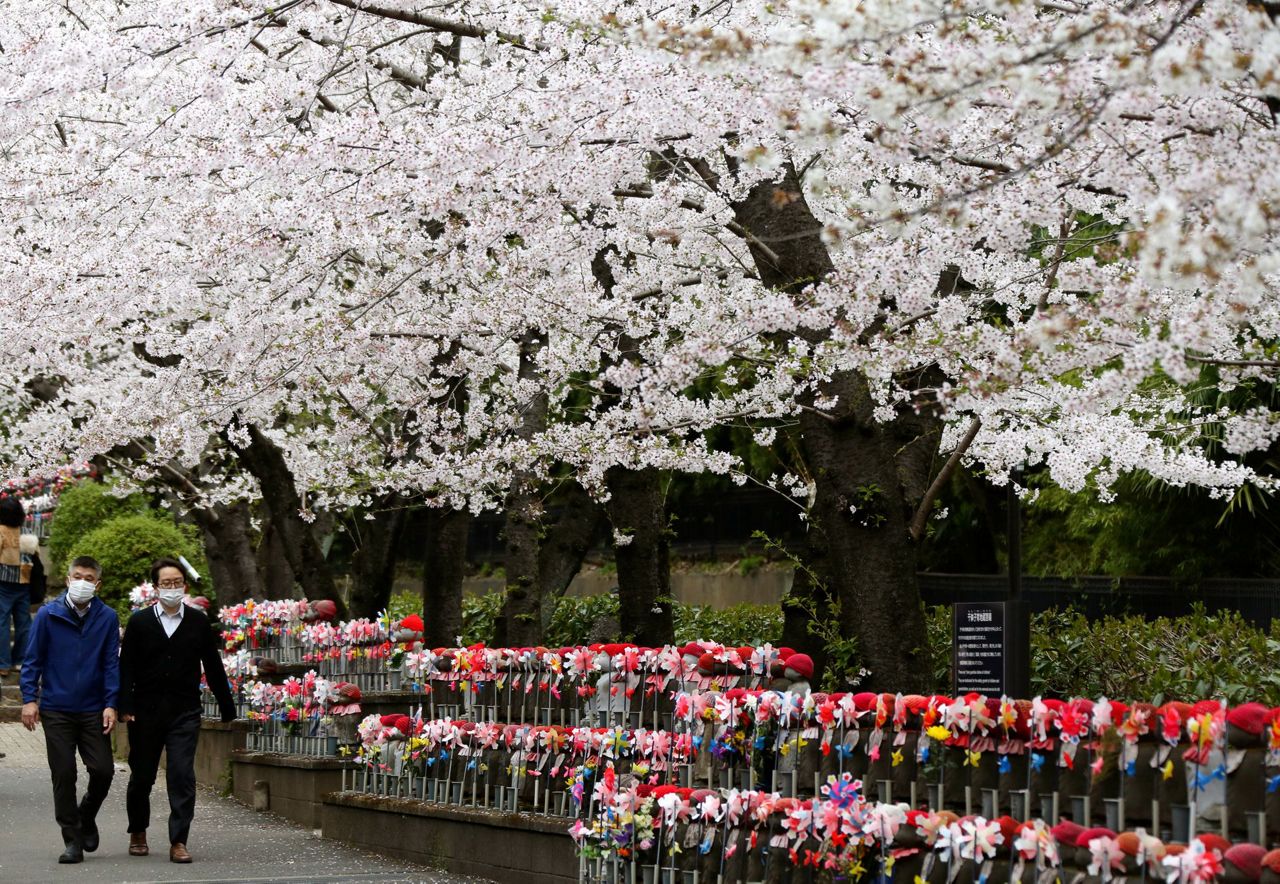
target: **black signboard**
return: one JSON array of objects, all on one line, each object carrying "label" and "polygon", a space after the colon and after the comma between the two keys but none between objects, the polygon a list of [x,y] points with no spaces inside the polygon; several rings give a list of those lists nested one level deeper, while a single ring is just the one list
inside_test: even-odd
[{"label": "black signboard", "polygon": [[953,655],[952,664],[954,692],[958,695],[974,692],[992,697],[1007,695],[1020,698],[1029,697],[1029,616],[1022,601],[989,602],[957,603],[953,605]]}]

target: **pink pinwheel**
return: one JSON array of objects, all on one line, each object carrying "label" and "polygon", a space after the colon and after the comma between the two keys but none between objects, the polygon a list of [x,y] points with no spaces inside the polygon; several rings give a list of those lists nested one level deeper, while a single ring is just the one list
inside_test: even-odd
[{"label": "pink pinwheel", "polygon": [[1211,881],[1223,872],[1220,852],[1216,849],[1208,850],[1202,841],[1193,838],[1186,850],[1176,855],[1166,855],[1162,861],[1166,874],[1166,881],[1170,884],[1180,881],[1192,882],[1198,884]]},{"label": "pink pinwheel", "polygon": [[728,725],[732,725],[736,722],[737,712],[737,705],[725,694],[721,694],[715,700],[715,710],[716,716],[720,723]]},{"label": "pink pinwheel", "polygon": [[906,819],[906,814],[901,806],[893,804],[875,804],[868,808],[863,819],[862,832],[882,844],[887,845],[893,842],[899,829]]},{"label": "pink pinwheel", "polygon": [[658,804],[662,812],[662,826],[669,828],[675,826],[679,821],[687,817],[689,813],[688,805],[680,795],[675,793],[667,793],[658,798]]},{"label": "pink pinwheel", "polygon": [[833,802],[826,801],[818,804],[814,810],[815,823],[817,828],[831,835],[843,831],[846,817],[842,808]]},{"label": "pink pinwheel", "polygon": [[789,840],[803,840],[807,835],[813,821],[812,806],[801,804],[788,812],[783,823],[786,834]]},{"label": "pink pinwheel", "polygon": [[783,695],[775,691],[769,691],[761,694],[757,708],[757,723],[766,724],[776,718],[780,711],[783,700]]},{"label": "pink pinwheel", "polygon": [[1125,855],[1114,838],[1107,836],[1090,839],[1088,845],[1091,860],[1088,866],[1088,873],[1093,876],[1100,876],[1104,882],[1110,880],[1113,872],[1123,871]]},{"label": "pink pinwheel", "polygon": [[1091,725],[1093,733],[1098,736],[1102,735],[1113,726],[1113,714],[1114,708],[1106,697],[1101,697],[1094,705],[1091,718]]},{"label": "pink pinwheel", "polygon": [[948,863],[952,860],[953,852],[958,858],[966,836],[957,822],[946,825],[937,826],[933,847],[942,862]]},{"label": "pink pinwheel", "polygon": [[999,823],[979,817],[962,821],[960,825],[959,851],[962,858],[976,861],[980,863],[995,856],[997,846],[1003,844],[1004,838]]},{"label": "pink pinwheel", "polygon": [[917,819],[916,826],[917,833],[925,842],[927,846],[934,847],[946,825],[943,818],[936,813],[931,811],[920,815]]},{"label": "pink pinwheel", "polygon": [[749,809],[749,793],[736,789],[732,789],[727,793],[725,804],[725,819],[730,828],[736,827],[740,823],[743,816]]},{"label": "pink pinwheel", "polygon": [[770,665],[775,655],[775,651],[771,644],[765,644],[755,649],[751,655],[750,662],[752,672],[760,674],[767,673]]},{"label": "pink pinwheel", "polygon": [[700,802],[697,813],[697,818],[705,822],[719,822],[723,816],[723,801],[719,795],[713,794],[706,797]]},{"label": "pink pinwheel", "polygon": [[970,729],[972,710],[971,706],[962,699],[958,699],[943,709],[943,724],[954,734],[967,733]]}]

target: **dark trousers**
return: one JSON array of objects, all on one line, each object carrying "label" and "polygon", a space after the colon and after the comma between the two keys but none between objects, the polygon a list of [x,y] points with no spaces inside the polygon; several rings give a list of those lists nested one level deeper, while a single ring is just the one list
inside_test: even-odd
[{"label": "dark trousers", "polygon": [[[70,713],[41,709],[40,713],[53,789],[55,817],[62,831],[64,842],[69,844],[80,839],[82,821],[93,821],[108,793],[114,772],[110,740],[103,732],[102,712]],[[87,792],[78,804],[76,798],[77,775],[76,755],[77,750],[89,774]]]},{"label": "dark trousers", "polygon": [[145,832],[150,823],[150,796],[156,777],[162,750],[166,755],[166,783],[170,807],[169,840],[171,844],[187,842],[195,807],[196,783],[194,765],[200,726],[200,711],[193,710],[176,714],[143,714],[142,719],[128,723],[130,748],[128,762],[131,770],[126,797],[129,833]]}]

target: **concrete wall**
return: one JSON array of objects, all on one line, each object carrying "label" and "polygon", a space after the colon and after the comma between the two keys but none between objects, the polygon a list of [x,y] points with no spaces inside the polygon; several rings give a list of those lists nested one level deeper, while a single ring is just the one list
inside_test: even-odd
[{"label": "concrete wall", "polygon": [[232,796],[247,806],[267,810],[312,829],[321,828],[325,837],[458,874],[486,878],[505,884],[576,884],[578,866],[566,819],[440,805],[342,792],[342,765],[338,760],[245,751],[245,722],[228,725],[207,721],[203,723],[197,758],[198,781],[224,790],[229,781]]},{"label": "concrete wall", "polygon": [[322,825],[323,835],[378,853],[420,863],[456,874],[487,878],[502,884],[576,884],[579,869],[573,843],[567,834],[569,821],[527,814],[514,814],[339,792],[324,798]]},{"label": "concrete wall", "polygon": [[245,748],[248,721],[236,721],[228,723],[205,720],[202,724],[195,763],[197,782],[211,787],[224,794],[231,791],[233,776],[232,761],[233,753]]},{"label": "concrete wall", "polygon": [[[789,566],[767,564],[746,574],[742,574],[735,562],[707,568],[685,568],[673,570],[671,574],[672,588],[676,600],[684,604],[705,605],[720,609],[743,603],[762,604],[778,604],[791,586],[794,570]],[[603,571],[598,568],[586,567],[574,578],[567,591],[567,595],[583,597],[608,593],[617,583],[616,573]],[[485,594],[503,591],[504,581],[497,577],[473,577],[464,580],[464,592],[471,594]],[[396,591],[420,592],[420,582],[400,578],[395,586]]]},{"label": "concrete wall", "polygon": [[[241,750],[232,755],[233,797],[247,806],[269,811],[313,829],[320,826],[322,801],[327,794],[341,789],[341,763],[336,759],[249,752]],[[265,790],[266,796],[265,807],[255,804],[255,791]]]}]

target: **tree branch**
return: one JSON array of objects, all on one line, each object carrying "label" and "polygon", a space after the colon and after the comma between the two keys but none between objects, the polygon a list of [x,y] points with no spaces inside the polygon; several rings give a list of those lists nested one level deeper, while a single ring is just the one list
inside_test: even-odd
[{"label": "tree branch", "polygon": [[415,24],[434,31],[454,34],[458,36],[483,39],[491,33],[495,34],[500,40],[521,49],[544,49],[542,44],[528,45],[520,36],[499,31],[489,31],[480,27],[417,12],[383,7],[357,0],[329,0],[331,3],[379,17]]},{"label": "tree branch", "polygon": [[1208,365],[1236,367],[1280,368],[1280,360],[1232,359],[1222,359],[1196,356],[1188,354],[1186,358],[1190,361]]},{"label": "tree branch", "polygon": [[910,523],[909,532],[914,541],[919,542],[924,535],[925,525],[933,503],[954,473],[961,459],[974,440],[981,426],[981,420],[975,417],[944,465],[925,493]]}]

